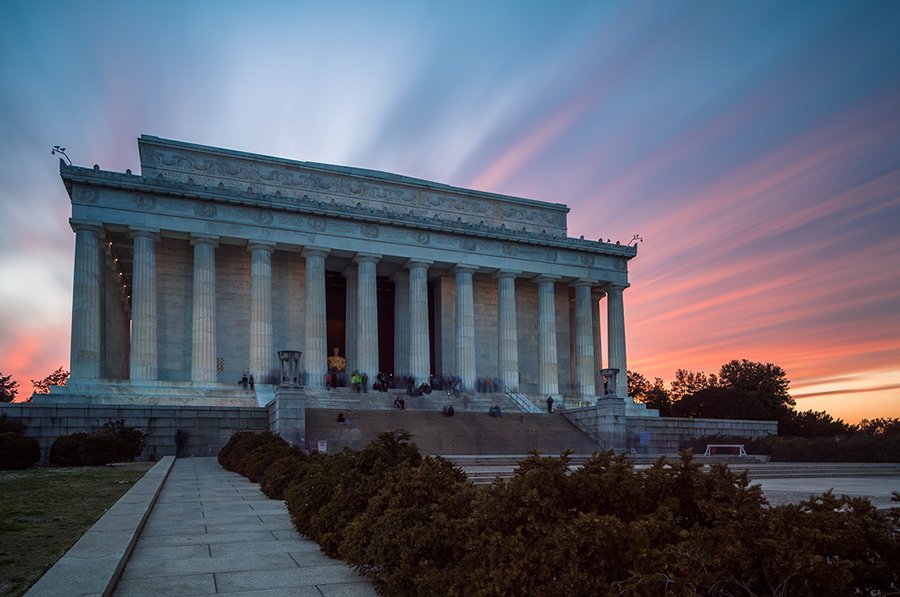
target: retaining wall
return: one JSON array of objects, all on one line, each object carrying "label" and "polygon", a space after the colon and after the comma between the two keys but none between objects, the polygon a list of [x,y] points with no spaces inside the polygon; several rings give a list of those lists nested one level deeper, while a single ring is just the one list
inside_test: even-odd
[{"label": "retaining wall", "polygon": [[0,413],[22,421],[28,426],[26,434],[38,440],[42,454],[41,462],[46,464],[50,446],[57,437],[77,432],[87,432],[98,429],[105,423],[123,419],[126,425],[139,428],[147,435],[147,443],[138,460],[156,461],[162,457],[176,454],[175,433],[180,429],[187,432],[188,440],[183,456],[215,456],[233,433],[240,430],[263,431],[267,429],[267,414],[265,408],[237,407],[168,406],[12,403],[0,405]]}]

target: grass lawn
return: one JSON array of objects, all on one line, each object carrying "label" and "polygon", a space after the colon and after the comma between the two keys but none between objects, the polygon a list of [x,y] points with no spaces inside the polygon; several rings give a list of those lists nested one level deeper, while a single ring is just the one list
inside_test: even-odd
[{"label": "grass lawn", "polygon": [[0,595],[21,595],[75,543],[109,507],[113,505],[155,463],[139,462],[93,467],[39,467],[21,471],[0,471]]}]

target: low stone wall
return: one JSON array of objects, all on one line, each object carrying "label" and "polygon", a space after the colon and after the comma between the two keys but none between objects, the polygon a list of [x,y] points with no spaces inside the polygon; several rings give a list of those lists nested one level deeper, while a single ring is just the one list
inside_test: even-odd
[{"label": "low stone wall", "polygon": [[183,456],[215,456],[231,435],[238,430],[261,431],[268,429],[266,408],[240,407],[120,405],[97,404],[0,404],[0,413],[22,421],[28,426],[26,434],[38,440],[42,453],[42,463],[47,463],[50,446],[57,437],[77,432],[87,432],[98,429],[108,422],[124,420],[126,425],[139,428],[147,435],[147,442],[139,460],[156,461],[162,457],[176,454],[175,434],[178,429],[187,432],[188,439]]},{"label": "low stone wall", "polygon": [[[777,421],[702,419],[663,417],[624,416],[595,406],[569,410],[564,415],[580,429],[595,439],[600,446],[610,449],[631,451],[633,449],[639,453],[677,453],[682,441],[693,438],[718,435],[741,437],[751,439],[777,434]],[[618,433],[612,433],[620,429],[624,421],[624,443],[618,440]]]},{"label": "low stone wall", "polygon": [[777,422],[771,421],[673,418],[675,417],[626,417],[626,440],[628,449],[634,448],[638,453],[678,453],[681,441],[693,438],[711,436],[732,436],[751,439],[778,434]]}]

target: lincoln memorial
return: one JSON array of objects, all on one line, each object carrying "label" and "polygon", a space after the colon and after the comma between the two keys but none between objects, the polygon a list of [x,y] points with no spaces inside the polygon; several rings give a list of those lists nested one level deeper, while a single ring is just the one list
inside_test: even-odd
[{"label": "lincoln memorial", "polygon": [[[141,401],[143,396],[167,397],[170,403],[213,403],[229,399],[241,378],[253,376],[257,388],[279,382],[279,350],[301,350],[302,385],[312,388],[324,387],[328,359],[335,347],[345,359],[347,371],[357,370],[374,380],[379,371],[424,382],[436,374],[458,377],[466,390],[475,390],[479,379],[492,379],[496,387],[529,395],[590,401],[605,393],[627,400],[623,291],[628,285],[628,261],[637,254],[635,246],[567,237],[567,206],[471,190],[377,171],[281,159],[145,136],[139,138],[141,175],[61,164],[61,175],[72,203],[71,225],[76,237],[69,386],[57,389],[55,398],[86,396],[102,401]],[[607,309],[608,328],[601,331],[600,308]],[[606,367],[599,338],[607,333]]]},{"label": "lincoln memorial", "polygon": [[[99,428],[106,421],[124,420],[148,432],[147,459],[175,453],[174,436],[188,437],[187,455],[213,455],[236,431],[268,429],[309,450],[330,451],[360,447],[383,430],[405,430],[425,452],[443,454],[523,454],[529,451],[590,453],[596,450],[675,452],[686,438],[720,435],[754,437],[777,432],[775,422],[666,418],[627,397],[624,292],[636,245],[568,237],[566,205],[481,192],[372,170],[288,160],[146,136],[139,137],[140,174],[59,164],[72,209],[71,226],[75,234],[70,380],[28,403],[0,404],[3,414],[21,419],[40,442],[44,455],[58,435]],[[435,388],[431,394],[411,391],[427,382]],[[362,377],[362,394],[345,387]],[[386,392],[375,391],[375,381],[388,380]],[[457,416],[443,416],[454,403]]]}]

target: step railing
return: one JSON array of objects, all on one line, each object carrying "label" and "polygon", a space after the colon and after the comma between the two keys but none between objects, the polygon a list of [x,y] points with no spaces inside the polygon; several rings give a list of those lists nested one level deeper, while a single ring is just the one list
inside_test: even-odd
[{"label": "step railing", "polygon": [[504,387],[504,394],[511,399],[522,411],[527,413],[538,414],[543,412],[540,408],[535,405],[532,401],[525,396],[513,390],[508,387]]}]

